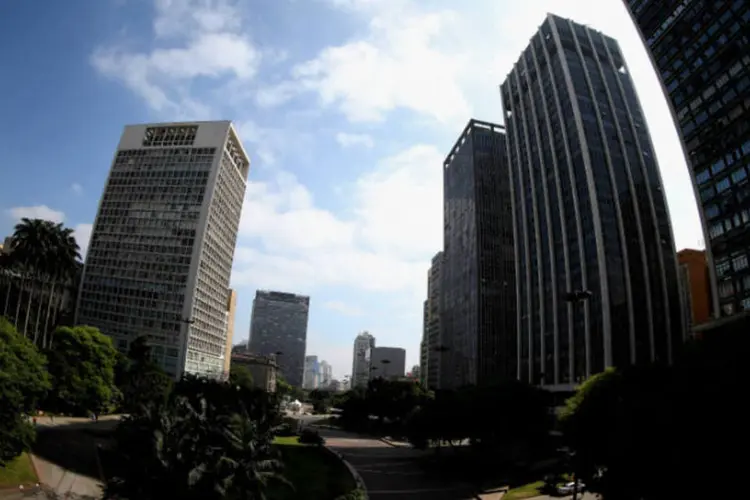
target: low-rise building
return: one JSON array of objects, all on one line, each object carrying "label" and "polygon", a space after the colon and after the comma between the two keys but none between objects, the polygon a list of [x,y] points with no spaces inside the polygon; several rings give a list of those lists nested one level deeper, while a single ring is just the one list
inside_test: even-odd
[{"label": "low-rise building", "polygon": [[231,364],[245,366],[250,372],[252,376],[254,386],[269,392],[276,392],[276,381],[278,366],[273,356],[264,356],[248,353],[233,352],[231,359]]}]

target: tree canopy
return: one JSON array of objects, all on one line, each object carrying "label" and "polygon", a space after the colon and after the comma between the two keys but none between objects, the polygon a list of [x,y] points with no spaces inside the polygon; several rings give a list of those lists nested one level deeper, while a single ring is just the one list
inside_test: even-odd
[{"label": "tree canopy", "polygon": [[112,408],[119,396],[114,379],[114,372],[119,353],[113,348],[111,339],[94,327],[84,326],[75,327],[61,327],[56,330],[54,348],[47,351],[49,372],[52,380],[52,389],[47,403],[50,408],[62,413],[78,415],[87,415],[91,413],[100,413]]},{"label": "tree canopy", "polygon": [[260,499],[270,481],[279,480],[281,466],[272,447],[273,429],[278,419],[276,398],[271,394],[226,383],[187,375],[177,383],[167,401],[150,403],[125,419],[116,431],[115,447],[108,456],[114,473],[108,480],[106,490],[107,498],[142,500],[165,498],[198,499]]},{"label": "tree canopy", "polygon": [[36,410],[39,401],[50,387],[45,365],[46,361],[43,355],[38,352],[31,342],[18,333],[6,318],[0,317],[0,467],[29,448],[34,438],[34,428],[28,421],[27,416]]}]

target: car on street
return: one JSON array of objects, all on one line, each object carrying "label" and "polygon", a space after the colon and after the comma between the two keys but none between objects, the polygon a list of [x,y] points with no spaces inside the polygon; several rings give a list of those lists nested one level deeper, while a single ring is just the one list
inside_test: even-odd
[{"label": "car on street", "polygon": [[[574,488],[576,484],[575,482],[569,482],[559,487],[558,488],[558,494],[563,495],[569,495],[574,492]],[[577,485],[577,490],[579,493],[584,491],[585,487],[585,484],[578,480]]]}]

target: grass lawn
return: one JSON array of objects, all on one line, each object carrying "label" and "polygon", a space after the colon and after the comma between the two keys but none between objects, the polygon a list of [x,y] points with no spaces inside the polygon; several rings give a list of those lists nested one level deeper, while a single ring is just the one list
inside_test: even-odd
[{"label": "grass lawn", "polygon": [[503,500],[517,500],[531,498],[542,495],[540,490],[544,484],[543,480],[520,486],[509,490],[507,494],[503,496]]},{"label": "grass lawn", "polygon": [[356,484],[345,465],[336,457],[320,447],[297,443],[297,437],[276,437],[273,444],[278,448],[285,466],[283,476],[293,485],[294,489],[285,485],[274,485],[268,493],[269,500],[303,499],[308,500],[332,500],[356,489]]},{"label": "grass lawn", "polygon": [[0,488],[15,487],[22,484],[25,485],[37,483],[37,477],[31,462],[31,460],[27,453],[24,453],[3,467],[0,467]]}]

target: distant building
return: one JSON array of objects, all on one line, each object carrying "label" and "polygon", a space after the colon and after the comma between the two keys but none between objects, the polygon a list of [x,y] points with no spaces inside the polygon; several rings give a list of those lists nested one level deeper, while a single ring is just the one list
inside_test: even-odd
[{"label": "distant building", "polygon": [[370,379],[381,378],[392,380],[401,379],[405,377],[405,370],[406,352],[404,348],[390,347],[375,347],[371,350],[370,369]]},{"label": "distant building", "polygon": [[227,336],[224,358],[224,373],[225,377],[228,376],[230,368],[231,360],[232,346],[234,330],[234,325],[236,309],[237,295],[236,290],[230,289],[228,294],[226,308],[226,338]]},{"label": "distant building", "polygon": [[154,360],[175,379],[189,373],[220,378],[225,372],[227,294],[250,161],[231,121],[133,125],[125,127],[114,156],[93,227],[77,302],[76,323],[94,326],[113,339],[113,346],[126,352],[130,343],[146,332]]},{"label": "distant building", "polygon": [[249,348],[252,353],[266,356],[271,355],[277,356],[279,369],[286,382],[295,387],[302,387],[305,358],[307,329],[310,298],[306,296],[274,291],[264,291],[258,290],[253,302],[252,317],[250,329]]},{"label": "distant building", "polygon": [[328,387],[333,379],[332,371],[332,367],[329,363],[324,360],[320,361],[320,378],[319,385],[322,389]]},{"label": "distant building", "polygon": [[327,387],[330,392],[341,392],[342,390],[342,384],[339,380],[333,379],[332,379],[328,385]]},{"label": "distant building", "polygon": [[366,387],[370,376],[370,364],[371,352],[375,345],[375,338],[366,331],[361,333],[355,338],[353,350],[353,363],[351,383],[351,387]]},{"label": "distant building", "polygon": [[420,381],[421,383],[421,367],[418,365],[414,365],[409,373],[407,373],[407,377],[416,381]]},{"label": "distant building", "polygon": [[428,371],[429,355],[429,300],[425,300],[423,304],[423,318],[422,339],[420,343],[420,382],[424,385],[426,385],[426,380]]},{"label": "distant building", "polygon": [[320,384],[320,364],[316,355],[307,355],[304,360],[304,370],[303,383],[302,387],[305,389],[310,390],[318,389]]},{"label": "distant building", "polygon": [[440,387],[445,389],[456,388],[466,384],[490,383],[516,377],[517,346],[515,297],[515,259],[513,243],[513,216],[504,127],[471,119],[444,161],[443,170],[444,200],[444,242],[441,266],[440,305]]},{"label": "distant building", "polygon": [[426,344],[422,350],[426,351],[424,355],[427,359],[426,367],[422,368],[421,375],[425,382],[425,386],[432,390],[441,388],[440,379],[442,354],[441,319],[441,288],[442,272],[443,252],[438,252],[432,259],[431,267],[428,272],[426,327]]},{"label": "distant building", "polygon": [[690,330],[695,326],[708,322],[712,319],[710,284],[709,270],[704,250],[684,249],[677,253],[680,272],[681,291],[683,298],[682,302],[685,309],[685,323]]},{"label": "distant building", "polygon": [[723,1],[682,1],[624,0],[650,55],[680,134],[704,233],[712,294],[712,314],[730,315],[750,308],[750,100],[750,4],[747,0]]},{"label": "distant building", "polygon": [[231,364],[245,366],[250,372],[252,376],[254,386],[269,392],[276,392],[277,363],[273,356],[261,356],[248,353],[233,353],[231,356]]}]

